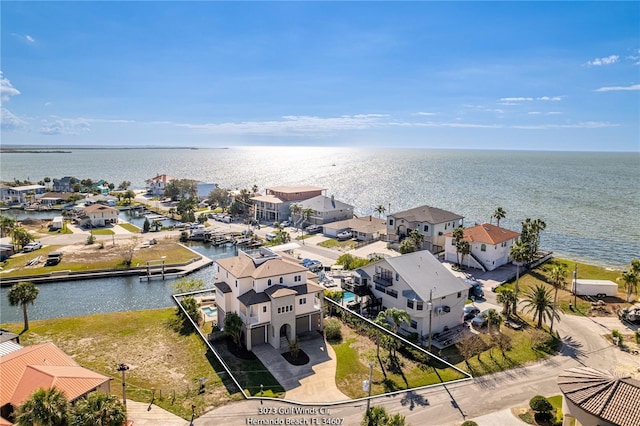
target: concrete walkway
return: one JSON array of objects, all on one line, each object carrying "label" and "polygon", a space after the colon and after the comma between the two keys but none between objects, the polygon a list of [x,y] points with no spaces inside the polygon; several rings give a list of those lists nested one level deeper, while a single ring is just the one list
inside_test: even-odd
[{"label": "concrete walkway", "polygon": [[127,415],[128,419],[133,421],[133,426],[144,425],[155,425],[180,426],[189,425],[189,422],[155,405],[135,401],[127,400]]},{"label": "concrete walkway", "polygon": [[253,348],[254,353],[283,387],[286,392],[285,398],[290,401],[303,402],[330,402],[347,401],[351,399],[339,391],[335,383],[336,369],[336,356],[333,349],[320,334],[314,332],[299,337],[299,346],[309,357],[309,363],[302,366],[295,366],[286,361],[282,355],[288,348],[275,349],[270,344],[263,344]]}]

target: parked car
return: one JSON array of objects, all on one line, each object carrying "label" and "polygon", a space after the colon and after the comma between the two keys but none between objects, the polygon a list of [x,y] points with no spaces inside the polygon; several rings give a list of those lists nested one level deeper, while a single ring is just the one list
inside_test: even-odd
[{"label": "parked car", "polygon": [[305,231],[310,234],[318,233],[322,231],[322,226],[318,225],[310,225],[305,228]]},{"label": "parked car", "polygon": [[472,324],[475,326],[481,327],[485,325],[487,322],[487,318],[486,316],[488,312],[488,310],[484,310],[476,315],[472,320]]},{"label": "parked car", "polygon": [[46,260],[45,265],[46,266],[52,266],[56,265],[60,262],[63,255],[62,252],[54,251],[50,252]]},{"label": "parked car", "polygon": [[270,241],[276,238],[277,237],[276,234],[272,233],[267,233],[265,236],[266,240],[269,241]]},{"label": "parked car", "polygon": [[464,314],[464,320],[467,321],[473,319],[476,315],[480,313],[480,310],[476,307],[472,305],[466,305],[463,310]]},{"label": "parked car", "polygon": [[23,248],[23,252],[29,252],[42,248],[42,243],[38,241],[34,242],[33,242],[26,244]]},{"label": "parked car", "polygon": [[484,292],[481,283],[475,280],[471,279],[464,279],[465,282],[471,286],[469,289],[469,298],[473,300],[478,299],[483,299],[484,297]]},{"label": "parked car", "polygon": [[337,234],[337,239],[340,240],[346,240],[352,238],[352,233],[349,231],[343,231]]},{"label": "parked car", "polygon": [[280,222],[281,227],[283,228],[291,226],[291,222],[287,220]]},{"label": "parked car", "polygon": [[304,258],[302,261],[302,266],[307,267],[308,269],[309,265],[316,263],[320,263],[319,261],[314,259]]},{"label": "parked car", "polygon": [[322,270],[323,268],[323,264],[319,261],[316,260],[309,264],[307,266],[310,272],[318,272]]}]

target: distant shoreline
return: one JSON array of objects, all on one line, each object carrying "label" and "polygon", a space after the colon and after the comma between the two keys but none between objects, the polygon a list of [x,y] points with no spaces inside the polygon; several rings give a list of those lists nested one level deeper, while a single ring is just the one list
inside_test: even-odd
[{"label": "distant shoreline", "polygon": [[51,148],[24,146],[5,146],[0,148],[0,153],[47,153],[72,153],[73,150],[135,150],[162,150],[166,149],[185,150],[214,149],[228,149],[228,147],[200,148],[200,147],[153,146],[136,146],[132,147],[116,146],[63,146]]}]

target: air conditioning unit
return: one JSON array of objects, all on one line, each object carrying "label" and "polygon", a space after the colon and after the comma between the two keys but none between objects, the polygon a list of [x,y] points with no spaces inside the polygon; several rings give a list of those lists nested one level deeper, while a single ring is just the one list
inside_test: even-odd
[{"label": "air conditioning unit", "polygon": [[437,315],[441,315],[443,312],[443,308],[441,307],[437,307],[436,310],[435,309]]}]

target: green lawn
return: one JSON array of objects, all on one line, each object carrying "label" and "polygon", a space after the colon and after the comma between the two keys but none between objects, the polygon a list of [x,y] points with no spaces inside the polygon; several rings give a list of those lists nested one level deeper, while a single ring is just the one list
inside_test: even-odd
[{"label": "green lawn", "polygon": [[355,247],[355,244],[353,240],[339,241],[335,239],[328,239],[317,244],[319,246],[332,249],[340,249],[349,250]]},{"label": "green lawn", "polygon": [[[81,365],[103,374],[115,378],[111,383],[112,394],[122,397],[121,374],[116,369],[118,364],[125,363],[131,367],[126,374],[127,398],[149,404],[155,391],[155,404],[186,419],[191,418],[191,404],[196,405],[196,414],[234,400],[242,399],[240,392],[235,388],[197,333],[183,334],[175,330],[173,323],[175,308],[151,310],[113,313],[78,317],[30,321],[30,330],[21,335],[21,344],[28,345],[50,341],[54,343]],[[16,324],[3,324],[2,327],[17,333],[22,331],[22,323]],[[205,378],[205,393],[198,393],[200,378]]]},{"label": "green lawn", "polygon": [[120,223],[119,226],[120,226],[126,230],[133,233],[140,233],[141,231],[142,230],[138,227],[130,223]]},{"label": "green lawn", "polygon": [[96,235],[113,235],[114,233],[114,231],[110,229],[92,229],[91,232],[91,234]]}]

